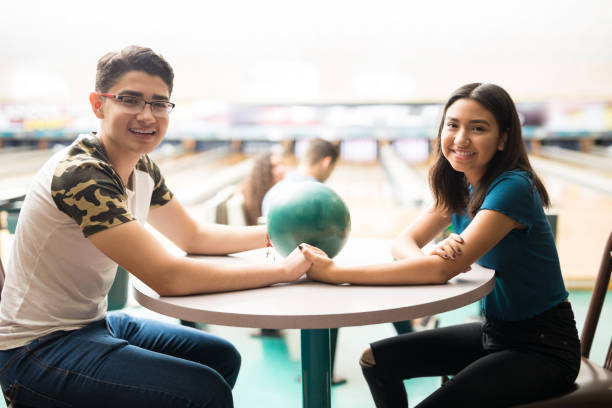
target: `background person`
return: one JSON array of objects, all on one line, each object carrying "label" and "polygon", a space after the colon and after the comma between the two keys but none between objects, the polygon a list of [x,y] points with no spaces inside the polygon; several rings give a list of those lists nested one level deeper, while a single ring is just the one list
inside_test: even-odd
[{"label": "background person", "polygon": [[[262,206],[262,212],[265,217],[269,210],[270,204],[283,187],[290,184],[308,181],[325,182],[331,175],[337,163],[340,154],[339,145],[322,139],[317,138],[309,140],[304,156],[300,161],[295,172],[289,172],[283,180],[270,189],[264,198]],[[335,358],[338,334],[339,332],[337,328],[333,328],[330,333],[331,339],[331,359],[332,375],[335,364]],[[393,322],[395,329],[399,334],[411,332],[413,328],[411,321]],[[271,336],[278,337],[280,334],[280,330],[270,329],[261,329],[260,336]],[[345,378],[334,377],[331,382],[336,385],[346,382]],[[430,322],[435,324],[437,320],[435,317]]]},{"label": "background person", "polygon": [[263,154],[256,158],[252,169],[240,190],[244,198],[244,206],[247,225],[258,225],[258,220],[262,213],[262,205],[265,194],[276,184],[282,180],[285,176],[286,170],[284,159],[280,155],[268,152]]},{"label": "background person", "polygon": [[[430,179],[435,203],[401,233],[394,243],[392,253],[397,262],[363,267],[338,267],[321,250],[303,244],[303,252],[313,265],[308,274],[310,278],[333,283],[378,284],[416,284],[443,283],[460,273],[468,271],[473,261],[495,270],[495,287],[483,302],[485,323],[472,323],[407,334],[372,343],[363,353],[360,363],[377,407],[408,407],[403,380],[423,376],[454,375],[452,379],[420,403],[419,407],[511,406],[549,397],[567,390],[575,380],[580,366],[580,346],[573,314],[563,281],[553,235],[543,210],[549,204],[548,193],[530,165],[521,134],[521,124],[513,101],[506,91],[496,85],[475,83],[466,85],[455,91],[446,103],[438,134],[436,159],[430,171]],[[440,243],[428,254],[421,249],[452,222],[455,234]]]},{"label": "background person", "polygon": [[[244,207],[245,217],[247,225],[258,225],[261,215],[262,203],[265,195],[273,186],[282,181],[285,176],[286,170],[284,159],[280,155],[268,152],[256,158],[252,169],[241,188],[241,192],[244,198]],[[259,336],[266,337],[280,337],[280,331],[276,329],[260,329]]]},{"label": "background person", "polygon": [[267,216],[273,198],[286,184],[306,181],[325,182],[334,170],[339,154],[339,149],[338,145],[322,139],[317,138],[309,140],[305,152],[304,157],[299,161],[297,169],[288,173],[282,181],[274,185],[265,195],[262,202],[262,207],[261,211],[263,216]]},{"label": "background person", "polygon": [[[297,169],[287,173],[283,179],[271,187],[265,194],[261,203],[261,216],[266,217],[270,208],[270,204],[283,187],[294,183],[298,183],[308,181],[322,182],[326,181],[334,170],[339,154],[339,148],[336,144],[322,139],[317,138],[309,140],[303,158],[299,161]],[[258,336],[267,337],[279,337],[281,334],[279,329],[260,329]],[[337,328],[332,334],[333,339],[332,344],[335,351],[335,340],[337,337]]]}]

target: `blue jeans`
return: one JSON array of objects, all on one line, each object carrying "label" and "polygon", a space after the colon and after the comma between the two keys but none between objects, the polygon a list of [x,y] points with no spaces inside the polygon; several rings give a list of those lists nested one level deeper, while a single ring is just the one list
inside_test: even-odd
[{"label": "blue jeans", "polygon": [[233,407],[231,390],[237,378],[241,360],[239,353],[229,342],[198,330],[139,318],[121,313],[110,313],[106,318],[74,331],[52,333],[37,339],[25,346],[0,352],[0,383],[6,395],[17,405],[44,407],[204,407]]}]

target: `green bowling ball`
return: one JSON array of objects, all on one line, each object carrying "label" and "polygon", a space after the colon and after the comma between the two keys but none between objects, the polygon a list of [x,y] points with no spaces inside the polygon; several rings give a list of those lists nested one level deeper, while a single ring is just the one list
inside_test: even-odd
[{"label": "green bowling ball", "polygon": [[351,226],[350,214],[345,204],[338,194],[324,184],[316,182],[300,182],[283,186],[274,197],[267,216],[268,234],[272,244],[279,254],[286,256],[302,242],[315,246],[321,249],[331,258],[338,254],[347,241]]}]

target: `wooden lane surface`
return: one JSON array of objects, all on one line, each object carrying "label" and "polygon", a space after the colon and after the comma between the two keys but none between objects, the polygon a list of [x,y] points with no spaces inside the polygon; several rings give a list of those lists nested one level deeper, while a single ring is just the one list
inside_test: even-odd
[{"label": "wooden lane surface", "polygon": [[552,208],[558,213],[557,245],[562,271],[568,287],[577,288],[592,288],[599,266],[604,246],[612,227],[612,195],[597,191],[559,177],[540,174],[551,198]]},{"label": "wooden lane surface", "polygon": [[339,162],[327,183],[332,188],[345,200],[351,214],[352,231],[350,236],[358,238],[367,238],[394,239],[409,222],[420,213],[421,208],[402,208],[396,204],[391,184],[387,180],[384,170],[379,163],[365,164]]},{"label": "wooden lane surface", "polygon": [[[586,287],[591,288],[597,271],[604,243],[612,226],[612,196],[585,187],[556,176],[540,174],[549,192],[554,209],[558,214],[558,225],[557,244],[563,273],[568,286],[572,288]],[[351,237],[392,239],[421,212],[421,208],[401,208],[395,204],[393,193],[380,164],[360,164],[340,162],[327,183],[331,187],[341,195],[350,209],[352,222]],[[239,162],[245,158],[240,154],[232,154],[218,161],[199,166],[184,174],[179,173],[168,177],[167,181],[172,191],[190,187],[197,183],[202,183],[206,172],[218,170]],[[0,234],[0,249],[4,262],[7,255],[11,237],[4,229]],[[426,178],[426,165],[416,168]]]},{"label": "wooden lane surface", "polygon": [[[553,210],[558,214],[557,244],[562,270],[567,286],[571,288],[592,288],[598,269],[602,250],[612,226],[612,195],[591,189],[577,183],[558,176],[539,174],[546,186],[550,196]],[[400,208],[395,204],[390,186],[381,167],[377,164],[365,165],[340,163],[327,183],[343,197],[350,209],[352,221],[352,237],[393,238],[420,213],[421,208]],[[427,165],[417,166],[417,170],[426,179]],[[597,171],[599,175],[610,178],[611,174]]]},{"label": "wooden lane surface", "polygon": [[[240,153],[232,153],[212,160],[203,161],[192,166],[187,170],[165,175],[166,184],[172,192],[180,196],[184,192],[197,187],[206,182],[206,178],[216,171],[223,170],[246,159],[246,156]],[[163,175],[164,173],[163,166],[159,165]]]}]

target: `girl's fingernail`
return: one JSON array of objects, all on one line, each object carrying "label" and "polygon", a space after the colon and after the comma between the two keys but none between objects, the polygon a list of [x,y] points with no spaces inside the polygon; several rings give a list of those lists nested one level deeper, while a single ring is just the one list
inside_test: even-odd
[{"label": "girl's fingernail", "polygon": [[448,258],[448,255],[444,254],[443,256],[444,258]]},{"label": "girl's fingernail", "polygon": [[299,250],[302,250],[303,248],[301,244],[299,245],[298,246]]}]

